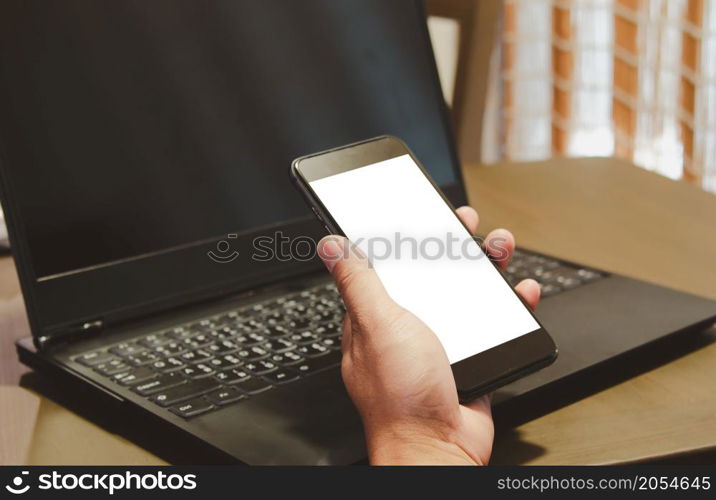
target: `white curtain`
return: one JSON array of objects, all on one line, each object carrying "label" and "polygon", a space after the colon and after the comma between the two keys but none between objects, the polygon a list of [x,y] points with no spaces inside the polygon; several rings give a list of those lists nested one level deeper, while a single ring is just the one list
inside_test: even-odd
[{"label": "white curtain", "polygon": [[492,105],[499,111],[488,115],[487,131],[500,130],[496,140],[483,141],[483,161],[544,159],[555,155],[578,156],[616,156],[628,158],[636,164],[675,179],[683,178],[716,193],[716,0],[505,0],[500,60],[493,80]]}]

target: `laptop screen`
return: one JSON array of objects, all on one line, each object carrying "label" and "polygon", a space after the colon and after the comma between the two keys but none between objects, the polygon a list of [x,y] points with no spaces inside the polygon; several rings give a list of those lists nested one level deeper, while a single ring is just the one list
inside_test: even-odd
[{"label": "laptop screen", "polygon": [[425,37],[424,18],[413,0],[273,0],[251,1],[155,0],[32,2],[17,0],[0,3],[0,130],[4,167],[21,222],[35,278],[51,277],[146,255],[232,233],[253,232],[307,216],[307,207],[292,185],[288,173],[292,158],[386,133],[403,138],[441,186],[460,182],[436,84],[435,70]]}]

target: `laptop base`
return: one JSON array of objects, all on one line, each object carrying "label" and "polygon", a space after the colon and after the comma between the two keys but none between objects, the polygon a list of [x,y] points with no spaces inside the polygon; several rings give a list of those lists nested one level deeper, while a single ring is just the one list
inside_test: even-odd
[{"label": "laptop base", "polygon": [[[129,401],[116,395],[105,380],[81,375],[67,368],[62,351],[40,354],[29,339],[22,339],[17,346],[22,362],[50,376],[57,389],[50,388],[39,379],[27,375],[24,383],[54,397],[71,396],[73,409],[110,428],[175,463],[322,464],[350,464],[366,460],[361,423],[343,387],[338,369],[331,369],[286,387],[266,392],[220,411],[186,421],[159,411],[151,402],[144,400]],[[532,418],[585,395],[585,379],[614,380],[613,374],[625,371],[625,359],[633,369],[633,360],[664,341],[679,342],[675,334],[700,331],[716,320],[716,302],[619,276],[610,277],[543,300],[538,313],[560,346],[560,357],[554,365],[499,390],[495,396],[495,414],[498,427]],[[100,399],[109,405],[99,404]]]}]

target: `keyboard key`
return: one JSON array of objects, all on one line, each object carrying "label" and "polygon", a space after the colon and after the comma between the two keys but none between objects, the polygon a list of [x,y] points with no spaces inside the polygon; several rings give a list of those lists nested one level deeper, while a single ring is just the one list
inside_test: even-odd
[{"label": "keyboard key", "polygon": [[249,373],[239,368],[232,369],[223,371],[217,373],[214,378],[218,381],[224,384],[232,384],[246,380],[250,377]]},{"label": "keyboard key", "polygon": [[300,346],[296,351],[297,353],[306,357],[314,357],[321,356],[329,352],[329,348],[319,343],[313,343],[309,345]]},{"label": "keyboard key", "polygon": [[230,338],[239,334],[238,329],[230,326],[223,326],[213,330],[209,332],[209,336],[216,339],[216,338],[223,339]]},{"label": "keyboard key", "polygon": [[158,355],[152,352],[148,351],[145,351],[132,355],[127,356],[127,360],[131,363],[137,366],[141,366],[149,364],[158,359]]},{"label": "keyboard key", "polygon": [[186,418],[197,416],[210,411],[213,407],[212,403],[200,398],[195,399],[169,408],[171,412],[179,416]]},{"label": "keyboard key", "polygon": [[99,351],[94,351],[92,352],[83,354],[74,359],[76,361],[87,366],[94,366],[98,364],[105,363],[111,360],[117,358],[112,354],[107,352]]},{"label": "keyboard key", "polygon": [[215,342],[218,341],[223,340],[230,337],[229,335],[226,335],[217,331],[210,331],[205,334],[209,337]]},{"label": "keyboard key", "polygon": [[285,327],[280,325],[274,325],[267,328],[267,335],[274,338],[278,337],[282,337],[287,335],[291,332]]},{"label": "keyboard key", "polygon": [[539,255],[533,254],[526,254],[524,257],[525,262],[529,263],[530,264],[540,264],[548,260],[544,257]]},{"label": "keyboard key", "polygon": [[186,327],[176,327],[165,334],[172,338],[180,341],[191,337],[197,334],[197,332],[193,331]]},{"label": "keyboard key", "polygon": [[133,390],[139,394],[144,396],[153,394],[184,383],[185,379],[176,373],[166,373],[158,376],[154,378],[140,383],[134,386]]},{"label": "keyboard key", "polygon": [[205,361],[213,357],[209,351],[201,349],[191,351],[181,354],[179,358],[188,363],[197,363]]},{"label": "keyboard key", "polygon": [[291,369],[301,374],[310,374],[318,372],[322,370],[336,366],[340,364],[342,357],[341,353],[337,351],[331,351],[329,354],[319,357],[307,360],[291,367]]},{"label": "keyboard key", "polygon": [[206,349],[215,355],[225,353],[232,352],[238,349],[239,345],[229,340],[220,340],[222,341],[215,342],[207,346]]},{"label": "keyboard key", "polygon": [[[265,336],[261,334],[256,332],[253,332],[246,335],[249,339],[249,343],[255,344],[257,343],[261,343],[266,341],[266,337]],[[265,331],[265,328],[260,330]]]},{"label": "keyboard key", "polygon": [[278,370],[264,376],[268,381],[274,384],[282,384],[291,382],[299,378],[298,374],[294,372],[283,370]]},{"label": "keyboard key", "polygon": [[538,269],[546,270],[550,270],[558,268],[560,265],[559,261],[553,260],[546,260],[546,259],[540,263],[538,267]]},{"label": "keyboard key", "polygon": [[309,311],[309,309],[305,303],[300,299],[296,300],[292,300],[290,303],[292,304],[288,307],[283,307],[286,313],[296,317],[300,317]]},{"label": "keyboard key", "polygon": [[232,353],[233,354],[228,354],[224,355],[221,359],[232,365],[236,366],[241,364],[244,362],[238,357]]},{"label": "keyboard key", "polygon": [[343,304],[339,297],[335,295],[336,296],[324,297],[319,300],[319,304],[326,307],[327,309],[334,310],[341,309]]},{"label": "keyboard key", "polygon": [[546,271],[534,277],[539,283],[549,284],[553,284],[557,282],[559,275],[557,271],[551,270],[553,271]]},{"label": "keyboard key", "polygon": [[275,363],[282,366],[287,366],[302,362],[305,358],[293,351],[289,351],[287,352],[274,354],[270,356],[270,360]]},{"label": "keyboard key", "polygon": [[260,359],[265,357],[269,355],[268,351],[258,346],[254,346],[248,349],[243,349],[236,352],[236,356],[244,360],[248,361],[252,361]]},{"label": "keyboard key", "polygon": [[333,297],[337,295],[337,289],[334,283],[330,283],[316,288],[314,293],[318,296],[323,297]]},{"label": "keyboard key", "polygon": [[[110,376],[111,379],[117,382],[131,373],[136,369],[132,367],[129,367],[129,368],[120,372],[118,372]],[[156,374],[156,373],[152,372],[151,376],[157,375]]]},{"label": "keyboard key", "polygon": [[175,356],[182,353],[186,351],[187,349],[185,345],[179,342],[173,341],[158,347],[154,351],[163,356]]},{"label": "keyboard key", "polygon": [[192,366],[197,369],[201,375],[202,376],[208,376],[213,375],[216,371],[214,367],[207,363],[199,363]]},{"label": "keyboard key", "polygon": [[566,290],[579,287],[582,283],[580,279],[569,276],[561,276],[557,278],[557,282],[562,288]]},{"label": "keyboard key", "polygon": [[204,362],[216,370],[221,370],[230,368],[238,365],[242,363],[242,361],[234,356],[228,355],[224,357],[216,357]]},{"label": "keyboard key", "polygon": [[122,372],[115,375],[113,377],[119,384],[124,386],[133,385],[151,378],[157,374],[154,371],[147,367],[140,367],[127,372]]},{"label": "keyboard key", "polygon": [[540,284],[541,290],[541,297],[548,297],[556,294],[562,291],[562,289],[560,286],[553,284]]},{"label": "keyboard key", "polygon": [[219,387],[218,382],[212,378],[204,378],[197,380],[191,381],[181,385],[160,392],[156,392],[150,399],[154,402],[161,406],[169,406],[184,400],[193,398],[216,389]]},{"label": "keyboard key", "polygon": [[321,337],[336,337],[342,335],[342,324],[337,322],[328,322],[322,324],[318,326],[314,329],[315,334]]},{"label": "keyboard key", "polygon": [[341,347],[341,343],[339,339],[331,338],[325,338],[320,341],[320,345],[321,344],[331,349],[340,349]]},{"label": "keyboard key", "polygon": [[249,346],[252,342],[246,335],[242,333],[235,336],[231,338],[231,341],[239,345],[239,348],[245,348]]},{"label": "keyboard key", "polygon": [[212,367],[204,363],[197,363],[199,364],[190,365],[180,369],[179,373],[188,378],[195,379],[201,378],[213,375],[215,371]]},{"label": "keyboard key", "polygon": [[258,344],[266,340],[263,336],[259,335],[259,340],[256,340],[256,335],[250,337],[250,332],[246,333],[241,333],[231,339],[240,345],[240,346],[245,348],[254,345]]},{"label": "keyboard key", "polygon": [[594,281],[602,277],[601,273],[587,269],[579,269],[577,272],[577,276],[585,282],[589,282]]},{"label": "keyboard key", "polygon": [[270,329],[276,326],[280,326],[280,324],[286,319],[283,313],[276,311],[267,311],[267,313],[263,316],[263,320],[266,325]]},{"label": "keyboard key", "polygon": [[313,320],[312,319],[316,314],[316,309],[312,307],[306,308],[299,308],[286,312],[287,319],[286,324],[290,330],[299,330],[307,328],[311,326]]},{"label": "keyboard key", "polygon": [[145,347],[153,349],[169,342],[172,340],[163,334],[149,334],[137,342]]},{"label": "keyboard key", "polygon": [[313,321],[320,323],[324,322],[333,321],[336,315],[336,311],[323,306],[320,308],[316,307],[316,314],[312,318]]},{"label": "keyboard key", "polygon": [[515,285],[521,281],[528,278],[535,279],[540,278],[533,273],[526,270],[521,270],[514,272],[509,272],[509,268],[508,271],[507,276],[511,282],[515,284]]},{"label": "keyboard key", "polygon": [[190,349],[197,349],[208,345],[213,342],[213,338],[205,334],[201,333],[185,339],[181,340],[185,346]]},{"label": "keyboard key", "polygon": [[109,349],[109,351],[117,355],[122,357],[126,357],[138,354],[147,350],[145,347],[132,343],[121,343]]},{"label": "keyboard key", "polygon": [[222,326],[219,320],[212,320],[206,319],[192,324],[187,327],[188,331],[199,333],[208,333]]},{"label": "keyboard key", "polygon": [[297,330],[305,328],[310,326],[311,322],[309,318],[296,318],[288,321],[288,327],[293,330]]},{"label": "keyboard key", "polygon": [[116,374],[122,372],[131,370],[133,367],[120,358],[115,358],[107,362],[98,364],[92,367],[94,370],[103,375],[108,376]]},{"label": "keyboard key", "polygon": [[250,320],[243,322],[242,325],[249,328],[250,330],[248,331],[255,330],[264,330],[269,325],[262,320],[254,319],[250,319]]},{"label": "keyboard key", "polygon": [[223,406],[241,400],[246,399],[245,395],[233,387],[226,387],[211,392],[206,395],[206,397],[209,401],[218,406]]},{"label": "keyboard key", "polygon": [[236,311],[231,311],[229,312],[224,314],[217,317],[215,321],[230,321],[228,322],[234,321],[239,318],[239,313]]},{"label": "keyboard key", "polygon": [[243,367],[246,370],[256,375],[261,374],[265,374],[275,370],[279,367],[273,362],[268,360],[258,360],[260,361],[246,363]]},{"label": "keyboard key", "polygon": [[189,338],[193,335],[204,334],[209,334],[217,325],[202,325],[198,323],[194,323],[187,326],[186,329],[191,334],[178,340],[185,340]]},{"label": "keyboard key", "polygon": [[149,365],[153,369],[163,373],[173,371],[181,368],[185,366],[185,363],[179,359],[174,357],[167,357],[169,358],[162,359],[155,361]]},{"label": "keyboard key", "polygon": [[318,341],[321,339],[314,332],[310,330],[306,330],[306,331],[299,333],[294,334],[289,337],[290,341],[299,344],[313,343]]},{"label": "keyboard key", "polygon": [[284,297],[283,300],[279,299],[279,301],[277,301],[284,310],[290,310],[294,308],[298,305],[298,303],[295,299],[295,296],[291,296],[289,297]]},{"label": "keyboard key", "polygon": [[284,339],[274,339],[262,344],[263,348],[269,351],[280,353],[293,349],[297,346],[294,343]]},{"label": "keyboard key", "polygon": [[267,381],[258,377],[253,377],[233,385],[245,393],[252,394],[256,394],[270,389],[273,386]]}]

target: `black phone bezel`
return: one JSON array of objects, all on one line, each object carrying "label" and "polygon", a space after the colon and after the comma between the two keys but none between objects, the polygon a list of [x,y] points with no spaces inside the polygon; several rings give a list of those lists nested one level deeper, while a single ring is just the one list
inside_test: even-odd
[{"label": "black phone bezel", "polygon": [[[529,307],[519,295],[515,293],[539,325],[538,329],[460,361],[451,365],[460,401],[468,401],[550,364],[556,359],[558,351],[556,344]],[[323,224],[329,234],[346,235],[309,185],[311,181],[348,171],[385,160],[407,154],[411,157],[445,202],[455,212],[454,206],[429,175],[424,167],[402,140],[391,136],[378,137],[301,157],[294,160],[291,166],[291,177],[316,216]],[[507,281],[503,273],[495,266],[502,277]]]}]

